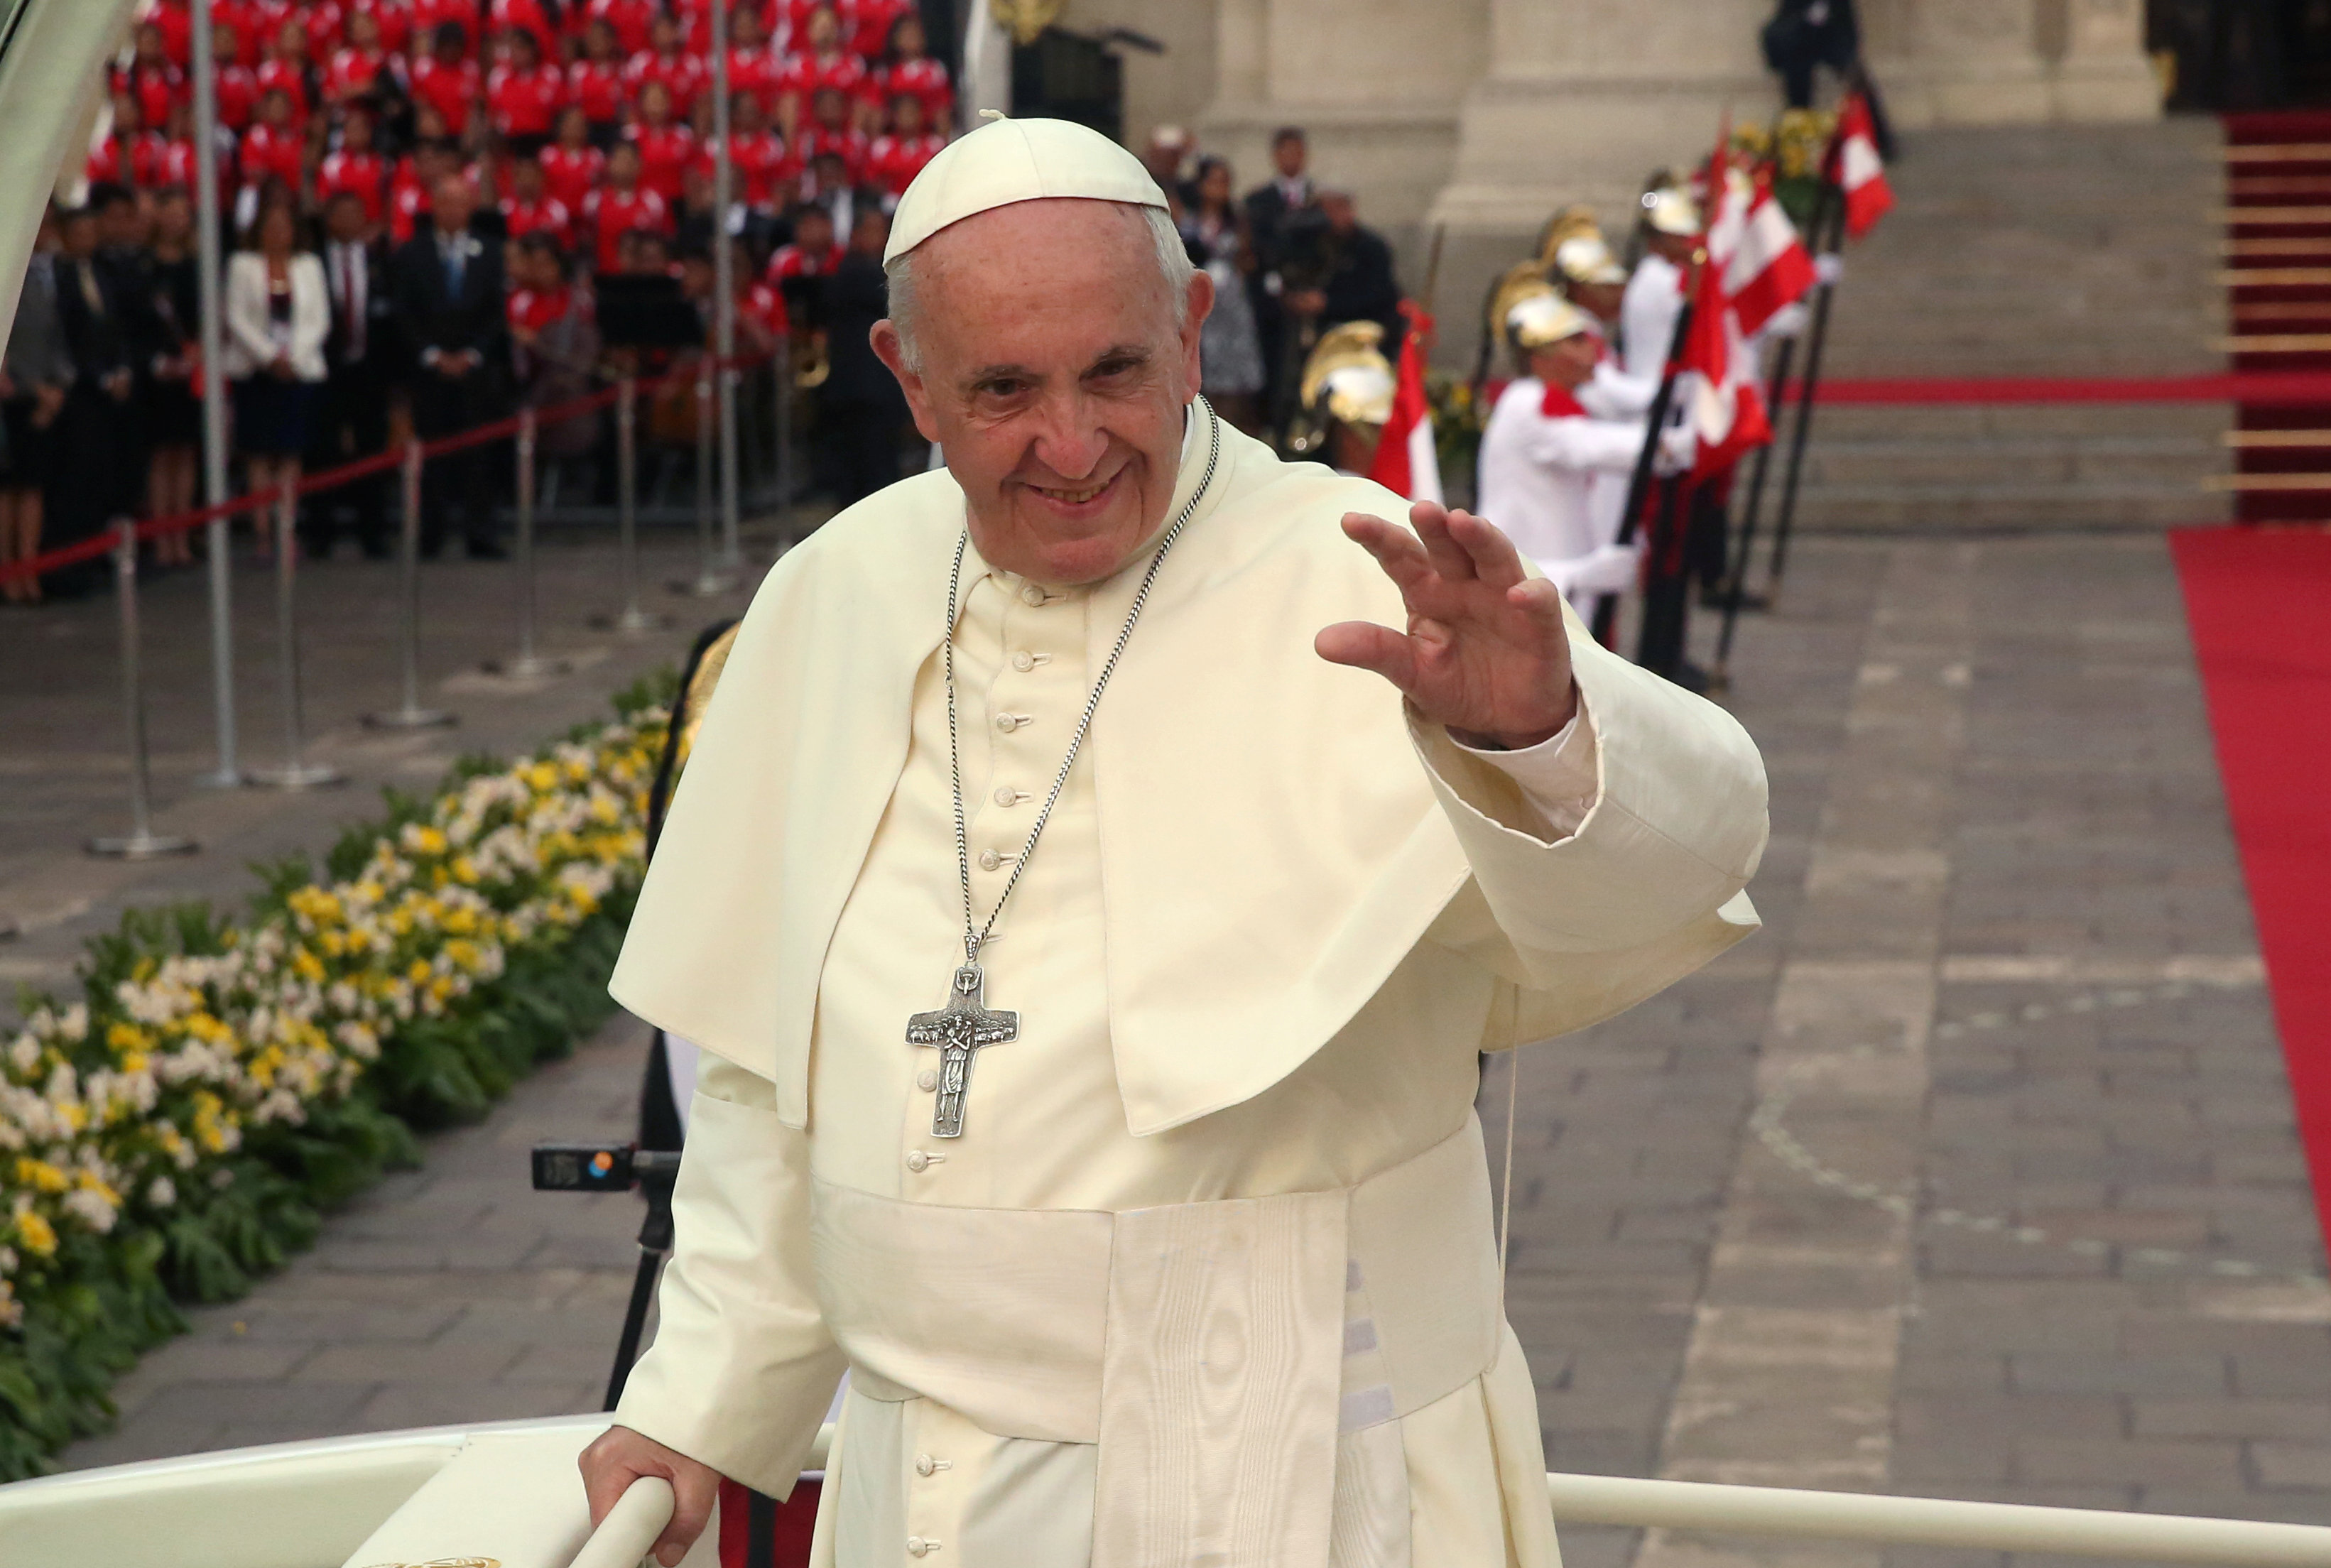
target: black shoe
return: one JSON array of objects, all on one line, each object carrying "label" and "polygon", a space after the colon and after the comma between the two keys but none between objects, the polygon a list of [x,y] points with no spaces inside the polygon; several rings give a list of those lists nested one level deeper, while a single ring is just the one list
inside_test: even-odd
[{"label": "black shoe", "polygon": [[471,542],[467,546],[468,559],[482,561],[506,561],[509,557],[507,550],[499,544],[490,541]]},{"label": "black shoe", "polygon": [[1705,695],[1709,691],[1713,683],[1708,670],[1686,660],[1679,663],[1675,670],[1662,672],[1672,682],[1695,694]]}]

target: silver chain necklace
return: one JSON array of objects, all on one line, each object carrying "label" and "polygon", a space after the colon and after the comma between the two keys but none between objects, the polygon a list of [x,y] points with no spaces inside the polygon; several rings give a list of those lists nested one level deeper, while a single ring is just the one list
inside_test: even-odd
[{"label": "silver chain necklace", "polygon": [[939,1010],[910,1015],[906,1038],[909,1044],[937,1048],[941,1055],[932,1133],[937,1137],[961,1136],[965,1098],[975,1052],[981,1048],[1016,1039],[1019,1013],[988,1009],[984,1002],[984,972],[978,955],[1027,866],[1062,790],[1107,687],[1139,618],[1163,561],[1209,488],[1220,458],[1220,422],[1202,397],[1196,401],[1207,419],[1209,450],[1201,481],[1162,536],[1131,603],[1124,625],[1092,687],[1052,784],[985,926],[975,920],[971,886],[966,819],[960,759],[954,649],[962,568],[969,538],[967,525],[958,543],[950,578],[944,651],[955,836],[963,906],[966,959],[954,972],[947,1002]]}]

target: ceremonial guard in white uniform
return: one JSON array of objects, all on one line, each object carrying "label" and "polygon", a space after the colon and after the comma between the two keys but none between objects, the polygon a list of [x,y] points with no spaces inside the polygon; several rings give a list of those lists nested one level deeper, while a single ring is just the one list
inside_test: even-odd
[{"label": "ceremonial guard in white uniform", "polygon": [[1630,377],[1649,378],[1655,385],[1664,369],[1683,302],[1684,267],[1689,263],[1702,225],[1699,209],[1685,192],[1660,188],[1645,195],[1643,223],[1646,250],[1626,286],[1622,307],[1621,366]]},{"label": "ceremonial guard in white uniform", "polygon": [[1480,513],[1504,531],[1577,604],[1590,595],[1623,592],[1634,584],[1638,546],[1616,543],[1616,526],[1628,480],[1644,443],[1643,421],[1598,417],[1582,401],[1604,347],[1593,318],[1543,283],[1537,290],[1512,289],[1502,316],[1505,333],[1528,374],[1511,383],[1498,400],[1484,432],[1479,462]]},{"label": "ceremonial guard in white uniform", "polygon": [[1383,326],[1371,320],[1341,324],[1323,336],[1307,360],[1299,387],[1302,423],[1289,442],[1296,454],[1325,461],[1339,474],[1352,479],[1367,477],[1394,404],[1396,383],[1394,369],[1381,351]]}]

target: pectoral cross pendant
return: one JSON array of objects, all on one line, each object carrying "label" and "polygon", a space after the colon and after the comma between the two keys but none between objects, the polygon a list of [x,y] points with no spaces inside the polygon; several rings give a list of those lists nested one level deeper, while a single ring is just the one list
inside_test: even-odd
[{"label": "pectoral cross pendant", "polygon": [[991,1011],[984,1004],[984,972],[975,961],[955,969],[947,1003],[942,1009],[910,1015],[906,1038],[909,1044],[937,1048],[941,1055],[932,1132],[935,1137],[951,1138],[962,1136],[965,1096],[975,1054],[979,1048],[1016,1040],[1018,1022],[1017,1012]]}]

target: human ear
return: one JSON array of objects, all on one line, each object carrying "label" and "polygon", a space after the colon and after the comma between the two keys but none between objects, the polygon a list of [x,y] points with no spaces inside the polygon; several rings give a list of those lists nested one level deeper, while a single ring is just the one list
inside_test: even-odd
[{"label": "human ear", "polygon": [[897,379],[909,404],[918,431],[927,442],[938,442],[939,435],[926,383],[921,375],[907,368],[902,340],[892,321],[886,318],[877,321],[870,330],[870,344],[875,354]]}]

